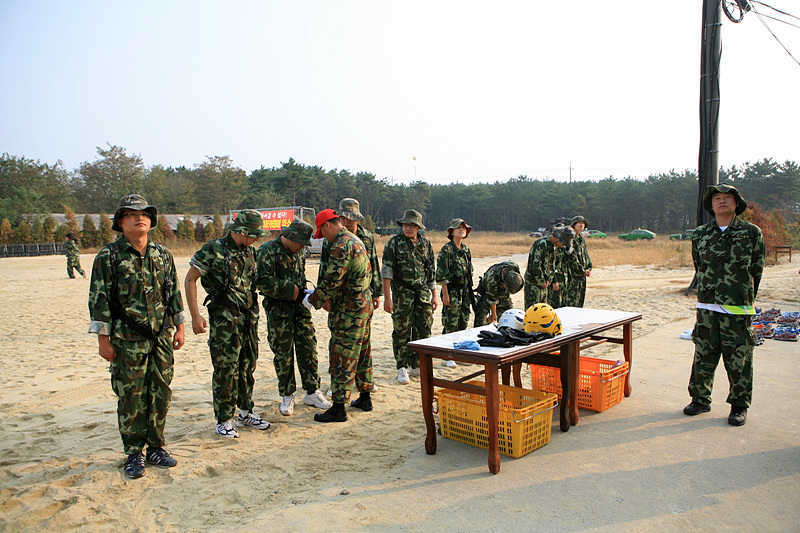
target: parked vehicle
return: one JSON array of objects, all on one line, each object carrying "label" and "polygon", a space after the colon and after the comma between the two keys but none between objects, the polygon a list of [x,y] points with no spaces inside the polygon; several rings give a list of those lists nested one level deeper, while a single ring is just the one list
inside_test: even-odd
[{"label": "parked vehicle", "polygon": [[693,230],[688,230],[684,232],[681,234],[673,234],[669,236],[670,241],[671,240],[690,240],[693,232],[695,230],[691,229]]},{"label": "parked vehicle", "polygon": [[536,231],[529,233],[529,236],[537,239],[542,237],[544,235],[540,232]]},{"label": "parked vehicle", "polygon": [[636,229],[627,234],[623,234],[619,235],[620,239],[631,241],[632,240],[652,240],[655,238],[656,234],[648,230],[642,229]]},{"label": "parked vehicle", "polygon": [[607,236],[606,234],[598,230],[588,230],[583,233],[586,233],[585,238],[606,238]]}]

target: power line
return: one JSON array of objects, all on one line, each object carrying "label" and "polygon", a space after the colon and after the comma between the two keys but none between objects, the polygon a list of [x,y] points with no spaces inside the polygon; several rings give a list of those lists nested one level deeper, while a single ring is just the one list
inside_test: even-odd
[{"label": "power line", "polygon": [[[773,37],[787,53],[799,66],[800,62],[786,47],[767,24],[764,19],[768,15],[763,15],[758,11],[754,7],[752,10],[756,15],[759,19],[764,27],[768,30]],[[785,14],[792,17],[797,18],[793,15],[783,12],[760,2],[751,2],[751,4],[757,3],[781,13]]]}]

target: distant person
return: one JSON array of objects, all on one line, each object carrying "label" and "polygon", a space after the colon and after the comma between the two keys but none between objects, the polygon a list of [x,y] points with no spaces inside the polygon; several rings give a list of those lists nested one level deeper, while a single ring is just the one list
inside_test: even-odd
[{"label": "distant person", "polygon": [[172,254],[165,248],[148,239],[148,233],[158,219],[157,209],[139,195],[130,195],[122,198],[114,215],[112,229],[123,234],[118,240],[102,248],[94,260],[89,294],[90,332],[98,335],[99,355],[110,362],[111,386],[118,398],[117,411],[119,429],[127,459],[124,465],[125,475],[132,480],[145,475],[145,462],[166,468],[175,466],[177,462],[165,449],[164,428],[171,401],[170,383],[173,377],[173,351],[183,347],[185,314]]},{"label": "distant person", "polygon": [[520,291],[525,286],[518,263],[509,260],[490,266],[480,279],[477,291],[478,295],[474,323],[474,328],[498,321],[499,316],[513,307],[511,295]]},{"label": "distant person", "polygon": [[575,232],[573,240],[573,253],[564,255],[562,259],[562,267],[568,280],[566,286],[562,290],[561,304],[564,306],[583,307],[585,300],[587,279],[591,274],[593,266],[589,256],[587,244],[582,232],[588,228],[588,221],[582,216],[578,215],[572,218],[571,226]]},{"label": "distant person", "polygon": [[[450,223],[447,230],[447,237],[450,242],[445,243],[438,254],[436,274],[437,282],[441,287],[443,334],[467,329],[473,302],[472,282],[473,274],[472,258],[469,248],[463,242],[473,228],[460,218],[455,218]],[[455,361],[447,360],[444,365],[452,368],[457,366]]]},{"label": "distant person", "polygon": [[[555,248],[563,248],[571,249],[575,233],[571,227],[559,227],[554,229],[552,234],[539,238],[532,246],[529,252],[524,279],[525,285],[524,305],[526,309],[537,303],[547,303],[548,289],[551,284],[556,284],[555,275],[559,265],[559,259]],[[560,286],[555,286],[554,290],[559,290]]]},{"label": "distant person", "polygon": [[692,400],[682,411],[691,417],[711,410],[711,396],[715,372],[721,355],[728,376],[729,390],[727,401],[731,406],[728,423],[737,426],[744,425],[752,399],[753,377],[753,348],[755,344],[755,334],[752,322],[756,312],[753,306],[758,290],[765,262],[765,246],[761,231],[758,227],[739,218],[748,206],[739,192],[732,184],[724,183],[707,187],[703,196],[703,207],[715,217],[692,233],[692,250],[697,286],[696,322],[692,334],[695,350],[688,390]]},{"label": "distant person", "polygon": [[[216,423],[216,433],[223,437],[239,438],[235,425],[264,430],[270,427],[270,423],[254,412],[253,391],[255,381],[254,377],[258,356],[258,302],[256,289],[257,265],[253,243],[268,233],[264,230],[261,214],[253,209],[239,212],[225,237],[208,241],[190,259],[190,267],[185,279],[185,290],[188,307],[192,317],[192,327],[195,334],[206,333],[210,321],[208,344],[213,367],[212,384],[213,406]],[[199,278],[207,294],[205,304],[208,310],[209,322],[200,314],[197,298],[197,282]],[[234,418],[237,405],[240,410],[238,417]]]},{"label": "distant person", "polygon": [[87,277],[85,271],[81,268],[80,261],[80,253],[77,240],[73,233],[66,233],[66,240],[65,253],[67,260],[67,274],[70,279],[75,279],[74,269],[85,279]]},{"label": "distant person", "polygon": [[396,223],[402,228],[402,232],[391,237],[384,247],[381,274],[383,280],[384,310],[392,315],[393,324],[392,341],[397,370],[397,381],[401,384],[410,384],[410,377],[419,376],[419,356],[406,348],[409,341],[430,338],[434,312],[438,305],[435,283],[435,264],[433,251],[430,241],[418,232],[425,229],[422,221],[422,216],[417,210],[409,209]]}]

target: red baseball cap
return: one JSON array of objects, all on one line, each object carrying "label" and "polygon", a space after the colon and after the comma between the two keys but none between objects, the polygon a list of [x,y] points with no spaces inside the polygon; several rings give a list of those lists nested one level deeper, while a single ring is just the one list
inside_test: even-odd
[{"label": "red baseball cap", "polygon": [[322,237],[321,230],[321,226],[326,222],[330,220],[338,217],[338,216],[333,209],[324,209],[317,214],[315,220],[315,224],[317,229],[315,234],[313,238],[318,239]]}]

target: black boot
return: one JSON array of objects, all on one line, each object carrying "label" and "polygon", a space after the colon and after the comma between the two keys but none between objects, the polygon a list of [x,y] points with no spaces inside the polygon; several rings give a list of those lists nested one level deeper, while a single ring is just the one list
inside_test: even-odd
[{"label": "black boot", "polygon": [[368,412],[373,410],[373,405],[371,400],[371,396],[370,392],[361,392],[358,398],[351,402],[351,406],[359,409],[363,411]]},{"label": "black boot", "polygon": [[323,413],[318,413],[313,416],[315,421],[324,423],[331,422],[343,422],[347,421],[347,414],[345,410],[344,403],[334,402],[332,407]]},{"label": "black boot", "polygon": [[730,414],[728,418],[728,424],[736,426],[741,426],[746,423],[747,413],[747,407],[742,407],[732,406]]}]

